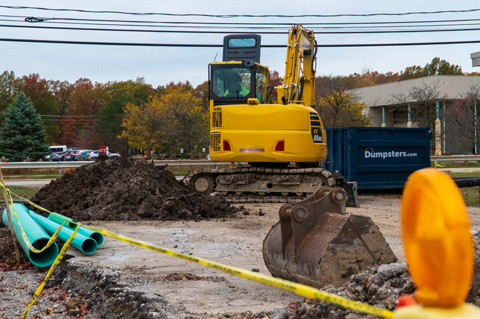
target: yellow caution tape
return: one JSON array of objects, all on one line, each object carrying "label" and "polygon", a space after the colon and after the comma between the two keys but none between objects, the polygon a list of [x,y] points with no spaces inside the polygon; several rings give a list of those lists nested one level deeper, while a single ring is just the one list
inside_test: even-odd
[{"label": "yellow caution tape", "polygon": [[75,236],[76,235],[79,228],[79,224],[77,226],[72,234],[63,246],[59,254],[56,259],[51,266],[44,279],[40,285],[35,292],[30,302],[24,311],[21,317],[21,319],[27,318],[26,317],[26,316],[29,310],[36,300],[41,293],[44,287],[50,276],[53,272],[62,259],[66,251],[70,245]]},{"label": "yellow caution tape", "polygon": [[[11,203],[12,210],[15,218],[16,218],[17,224],[19,227],[20,232],[25,243],[29,249],[30,250],[35,253],[40,253],[44,251],[50,247],[55,241],[56,240],[61,229],[65,223],[65,222],[60,225],[44,247],[40,250],[35,248],[28,239],[26,234],[22,226],[17,214],[15,210],[14,204],[12,196],[12,192],[6,188],[5,184],[4,184],[0,182],[0,186],[3,187],[7,194]],[[7,202],[6,205],[10,205]],[[19,195],[13,194],[17,196]],[[29,203],[31,202],[27,200]]]},{"label": "yellow caution tape", "polygon": [[[296,294],[307,298],[316,299],[333,304],[355,311],[389,319],[393,319],[393,312],[385,309],[355,301],[325,292],[309,286],[248,271],[240,268],[234,267],[193,256],[187,255],[141,241],[105,230],[96,228],[91,226],[87,226],[77,222],[76,232],[79,226],[82,226],[105,235],[133,245],[190,261],[198,264],[216,269],[230,274],[284,290],[290,291]],[[15,195],[45,212],[51,213],[59,217],[64,218],[62,215],[52,212],[40,207],[29,200],[15,194]],[[59,256],[65,251],[63,247]],[[52,266],[56,265],[56,261]]]}]

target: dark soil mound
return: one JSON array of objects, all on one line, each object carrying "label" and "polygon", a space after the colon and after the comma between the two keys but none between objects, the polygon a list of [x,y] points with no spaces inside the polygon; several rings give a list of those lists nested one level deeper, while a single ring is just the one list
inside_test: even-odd
[{"label": "dark soil mound", "polygon": [[80,221],[91,220],[130,220],[153,219],[167,220],[190,219],[221,218],[233,215],[238,210],[220,197],[202,196],[183,183],[177,180],[171,172],[148,163],[144,160],[122,159],[113,159],[105,161],[101,161],[80,167],[43,187],[31,200],[41,206],[47,209]]}]

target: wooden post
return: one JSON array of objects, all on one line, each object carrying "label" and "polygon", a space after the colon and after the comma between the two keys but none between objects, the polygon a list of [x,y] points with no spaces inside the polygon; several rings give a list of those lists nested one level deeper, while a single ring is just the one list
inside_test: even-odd
[{"label": "wooden post", "polygon": [[[9,227],[11,231],[12,239],[14,245],[17,264],[20,264],[20,255],[15,234],[15,231],[13,225],[12,217],[8,203],[8,198],[6,190],[2,187],[5,206],[9,222]],[[4,183],[2,169],[0,165],[0,180],[3,185]]]}]

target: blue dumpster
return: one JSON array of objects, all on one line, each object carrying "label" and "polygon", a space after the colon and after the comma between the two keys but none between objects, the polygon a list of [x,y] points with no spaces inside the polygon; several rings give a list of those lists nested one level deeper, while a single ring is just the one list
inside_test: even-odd
[{"label": "blue dumpster", "polygon": [[430,166],[430,147],[431,131],[426,128],[389,128],[369,127],[327,128],[327,144],[328,152],[324,166],[327,170],[340,173],[346,178],[347,182],[357,182],[357,189],[401,189],[412,172]]}]

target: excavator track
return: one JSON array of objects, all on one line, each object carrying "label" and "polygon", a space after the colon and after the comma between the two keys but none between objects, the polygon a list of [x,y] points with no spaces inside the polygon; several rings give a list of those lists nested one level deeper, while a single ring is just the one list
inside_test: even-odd
[{"label": "excavator track", "polygon": [[189,183],[198,193],[209,194],[213,192],[217,192],[225,196],[228,201],[235,203],[245,203],[249,202],[268,203],[299,202],[312,194],[322,186],[334,187],[337,183],[335,179],[330,172],[322,168],[287,168],[283,169],[275,168],[253,167],[235,167],[231,168],[211,169],[195,171],[189,179]]}]

